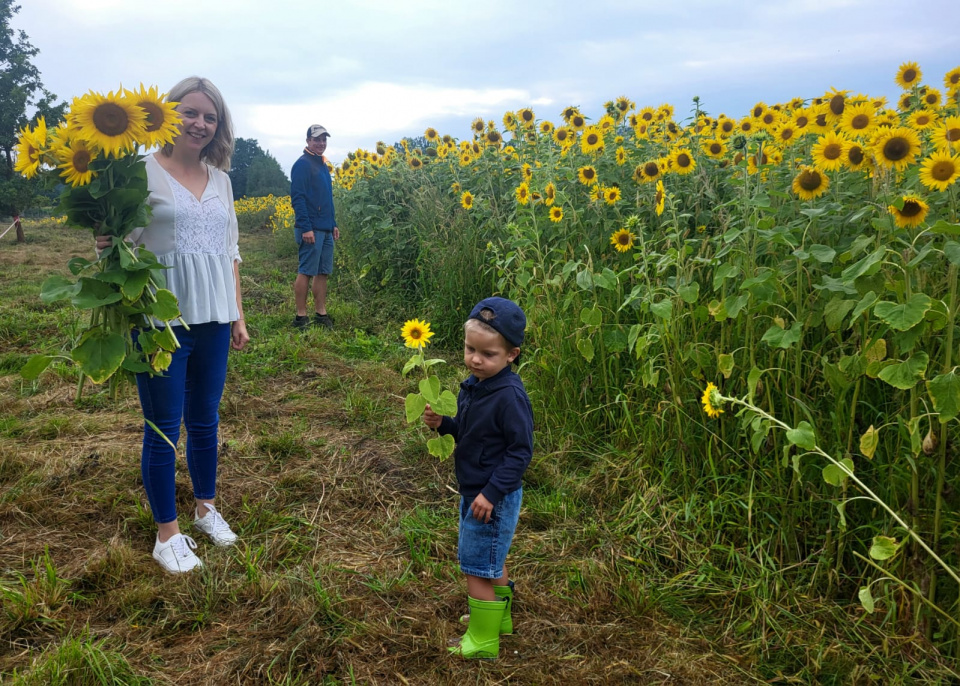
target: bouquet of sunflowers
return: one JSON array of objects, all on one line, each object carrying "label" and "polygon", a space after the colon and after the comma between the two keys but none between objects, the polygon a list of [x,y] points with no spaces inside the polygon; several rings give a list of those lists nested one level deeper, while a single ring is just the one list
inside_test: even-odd
[{"label": "bouquet of sunflowers", "polygon": [[[146,89],[142,84],[137,92],[122,89],[104,95],[93,91],[73,101],[66,118],[51,130],[41,117],[34,128],[22,129],[17,147],[16,170],[28,178],[44,173],[53,182],[65,183],[58,209],[71,227],[91,230],[94,236],[112,236],[112,243],[96,259],[72,258],[67,266],[75,281],[56,274],[43,283],[40,296],[45,304],[68,299],[78,309],[90,311],[89,324],[71,344],[69,356],[81,369],[77,400],[87,376],[96,384],[109,380],[114,397],[121,378],[140,372],[159,373],[167,368],[179,343],[169,323],[181,317],[176,297],[165,288],[164,267],[150,251],[130,245],[124,238],[134,229],[149,224],[151,213],[144,158],[142,152],[172,142],[179,133],[176,103],[166,103],[155,87]],[[33,355],[20,373],[26,378],[35,379],[59,356]],[[132,338],[133,329],[142,329],[136,345]]]}]

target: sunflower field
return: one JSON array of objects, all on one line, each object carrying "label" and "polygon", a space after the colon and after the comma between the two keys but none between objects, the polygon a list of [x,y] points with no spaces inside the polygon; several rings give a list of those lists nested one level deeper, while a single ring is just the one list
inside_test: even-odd
[{"label": "sunflower field", "polygon": [[941,88],[924,82],[919,65],[908,62],[895,75],[903,93],[896,103],[839,89],[774,105],[761,102],[737,116],[709,114],[695,97],[688,116],[667,105],[638,107],[627,96],[605,103],[603,116],[591,121],[572,105],[550,120],[528,108],[505,114],[500,122],[474,119],[472,140],[458,140],[428,127],[419,143],[353,151],[335,171],[345,273],[371,298],[403,308],[398,318],[428,317],[440,345],[456,351],[465,312],[481,297],[499,293],[520,303],[530,321],[521,372],[535,405],[540,451],[532,473],[547,469],[569,480],[571,497],[597,501],[611,526],[634,544],[622,558],[664,570],[665,583],[714,602],[730,631],[777,635],[777,613],[818,599],[837,604],[867,636],[916,635],[946,655],[960,656],[960,493],[956,489],[960,384],[956,353],[960,243],[960,66],[944,75]]}]

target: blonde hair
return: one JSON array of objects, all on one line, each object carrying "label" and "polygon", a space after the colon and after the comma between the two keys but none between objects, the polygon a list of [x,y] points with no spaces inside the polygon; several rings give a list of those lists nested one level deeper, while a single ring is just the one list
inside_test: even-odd
[{"label": "blonde hair", "polygon": [[[212,140],[201,152],[201,160],[221,170],[229,172],[231,165],[231,159],[234,149],[234,137],[232,121],[229,111],[220,92],[214,84],[206,78],[191,76],[182,80],[172,87],[166,97],[167,102],[178,102],[185,96],[196,91],[207,96],[215,106],[218,121],[217,129]],[[171,156],[174,144],[168,144],[163,147],[162,151],[165,156]]]}]

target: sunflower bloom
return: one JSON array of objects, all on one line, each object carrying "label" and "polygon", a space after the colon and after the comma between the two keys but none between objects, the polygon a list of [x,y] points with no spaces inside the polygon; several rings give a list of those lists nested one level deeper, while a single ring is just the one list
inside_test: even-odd
[{"label": "sunflower bloom", "polygon": [[533,127],[535,123],[535,114],[531,108],[523,108],[516,112],[517,119],[519,120],[520,124],[527,128]]},{"label": "sunflower bloom", "polygon": [[61,175],[65,181],[73,186],[78,186],[90,183],[96,174],[90,168],[90,164],[96,159],[98,152],[95,146],[83,140],[73,140],[69,147],[63,147],[57,150],[56,156],[60,162],[58,166],[61,170]]},{"label": "sunflower bloom", "polygon": [[849,142],[844,146],[843,153],[843,164],[849,171],[859,171],[864,167],[868,159],[863,146],[856,142]]},{"label": "sunflower bloom", "polygon": [[405,341],[405,346],[411,348],[423,348],[429,343],[429,339],[435,334],[430,329],[430,323],[414,319],[406,321],[402,329],[401,334]]},{"label": "sunflower bloom", "polygon": [[556,190],[555,186],[552,182],[547,184],[545,188],[544,187],[543,197],[545,205],[550,206],[555,202],[556,194]]},{"label": "sunflower bloom", "polygon": [[529,185],[525,182],[519,185],[515,190],[515,195],[517,202],[521,205],[527,205],[530,199],[530,192]]},{"label": "sunflower bloom", "polygon": [[584,130],[581,137],[581,149],[586,154],[602,152],[604,145],[603,134],[599,127],[591,126]]},{"label": "sunflower bloom", "polygon": [[460,203],[463,208],[467,210],[473,209],[474,201],[474,196],[470,191],[466,191],[461,194]]},{"label": "sunflower bloom", "polygon": [[556,223],[560,222],[563,218],[563,212],[562,208],[558,206],[550,207],[549,215],[550,221]]},{"label": "sunflower bloom", "polygon": [[840,128],[847,134],[853,136],[862,138],[868,136],[877,125],[874,107],[869,103],[860,103],[846,108],[840,120]]},{"label": "sunflower bloom", "polygon": [[960,116],[951,116],[946,118],[934,126],[931,135],[931,140],[938,149],[951,149],[960,153]]},{"label": "sunflower bloom", "polygon": [[677,148],[670,155],[669,160],[672,171],[681,175],[685,175],[691,173],[697,167],[691,151],[687,148]]},{"label": "sunflower bloom", "polygon": [[157,87],[153,85],[149,90],[141,83],[138,91],[124,90],[124,96],[146,113],[145,131],[139,141],[145,147],[163,146],[174,141],[180,133],[179,127],[180,115],[176,108],[177,103],[165,102]]},{"label": "sunflower bloom", "polygon": [[597,183],[598,179],[596,169],[592,166],[587,165],[578,169],[578,178],[580,182],[585,185],[592,185]]},{"label": "sunflower bloom", "polygon": [[842,165],[843,161],[843,149],[848,140],[842,133],[831,131],[819,138],[817,142],[812,146],[811,152],[811,156],[815,166],[821,169],[831,171],[839,169]]},{"label": "sunflower bloom", "polygon": [[888,210],[893,217],[896,225],[901,228],[911,228],[916,227],[924,221],[929,211],[929,205],[917,196],[913,195],[907,195],[902,197],[903,205],[902,209],[898,209],[895,205],[888,206]]},{"label": "sunflower bloom", "polygon": [[618,252],[624,253],[631,249],[635,245],[636,236],[624,227],[610,235],[610,242]]},{"label": "sunflower bloom", "polygon": [[919,130],[925,130],[931,128],[936,125],[938,121],[938,117],[937,113],[922,109],[918,109],[909,115],[907,122],[910,127]]},{"label": "sunflower bloom", "polygon": [[44,119],[40,116],[36,127],[32,129],[27,128],[21,130],[19,140],[16,146],[16,158],[14,169],[27,178],[33,178],[39,171],[48,142],[48,133]]},{"label": "sunflower bloom", "polygon": [[938,150],[931,155],[922,163],[919,176],[921,182],[928,188],[932,190],[944,191],[955,182],[960,174],[960,155],[952,154],[948,151]]},{"label": "sunflower bloom", "polygon": [[607,205],[615,205],[621,198],[621,192],[619,187],[614,186],[603,189],[603,198]]},{"label": "sunflower bloom", "polygon": [[873,151],[878,163],[887,166],[892,166],[898,171],[902,171],[907,167],[915,162],[916,157],[920,150],[920,139],[916,131],[908,127],[899,126],[891,128],[878,135],[873,144]]},{"label": "sunflower bloom", "polygon": [[122,94],[110,92],[106,96],[92,91],[85,96],[74,101],[70,115],[78,128],[78,137],[88,141],[101,149],[106,154],[118,156],[129,150],[135,150],[138,141],[143,140],[147,123],[147,112]]},{"label": "sunflower bloom", "polygon": [[922,79],[922,72],[916,62],[907,62],[902,64],[899,68],[895,78],[897,84],[904,90],[909,90]]},{"label": "sunflower bloom", "polygon": [[711,382],[708,383],[702,396],[701,401],[704,411],[710,418],[715,419],[721,414],[725,411],[722,409],[723,401],[719,394],[719,390],[716,385]]},{"label": "sunflower bloom", "polygon": [[824,172],[815,167],[804,165],[792,182],[792,189],[797,196],[804,200],[812,200],[824,194],[829,186],[829,180]]},{"label": "sunflower bloom", "polygon": [[655,203],[655,209],[657,216],[661,216],[665,207],[665,196],[666,198],[665,188],[662,179],[658,179],[657,182],[655,195],[654,199]]}]

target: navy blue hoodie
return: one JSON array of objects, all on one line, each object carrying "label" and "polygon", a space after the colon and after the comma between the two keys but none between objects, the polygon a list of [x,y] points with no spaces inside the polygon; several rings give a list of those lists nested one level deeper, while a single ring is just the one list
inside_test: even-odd
[{"label": "navy blue hoodie", "polygon": [[332,182],[329,170],[322,156],[315,155],[306,151],[294,164],[291,171],[291,205],[295,215],[295,233],[298,243],[302,233],[310,231],[332,231],[336,224],[332,190]]},{"label": "navy blue hoodie", "polygon": [[457,417],[444,417],[438,430],[441,435],[450,434],[458,442],[454,453],[455,470],[461,495],[472,498],[481,492],[494,506],[507,494],[521,487],[521,478],[532,458],[533,444],[533,416],[532,407],[522,382],[509,365],[496,375],[481,382],[472,374],[462,383],[457,402]]}]

